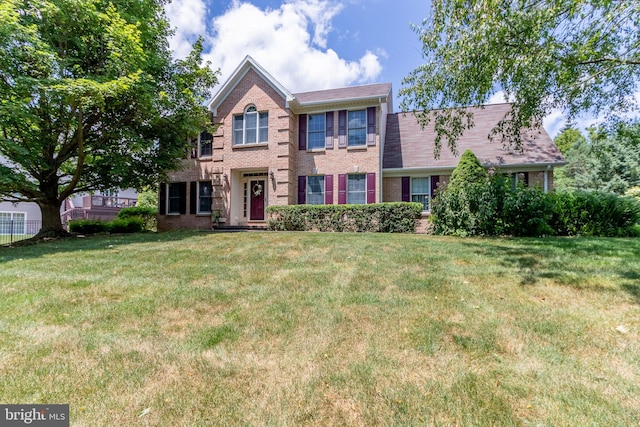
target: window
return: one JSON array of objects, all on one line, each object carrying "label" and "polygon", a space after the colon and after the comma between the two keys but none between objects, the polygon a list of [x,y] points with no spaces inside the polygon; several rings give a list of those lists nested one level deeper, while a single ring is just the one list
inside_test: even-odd
[{"label": "window", "polygon": [[255,106],[252,105],[247,107],[243,115],[237,115],[233,117],[233,145],[243,145],[260,143],[264,143],[268,142],[268,113],[264,112],[258,112]]},{"label": "window", "polygon": [[347,204],[366,204],[366,174],[352,174],[347,176]]},{"label": "window", "polygon": [[365,146],[367,138],[367,129],[366,110],[360,110],[356,111],[348,111],[348,146],[350,147]]},{"label": "window", "polygon": [[25,234],[26,213],[4,212],[0,212],[0,235]]},{"label": "window", "polygon": [[325,204],[325,176],[307,176],[306,183],[306,204],[320,205]]},{"label": "window", "polygon": [[422,211],[429,211],[430,195],[430,177],[420,177],[418,178],[411,178],[411,201],[421,203],[423,207]]},{"label": "window", "polygon": [[199,137],[199,157],[211,157],[212,155],[213,135],[207,132],[202,132]]},{"label": "window", "polygon": [[308,148],[309,150],[325,148],[325,114],[323,113],[321,114],[313,114],[308,116]]},{"label": "window", "polygon": [[168,183],[168,214],[177,214],[181,213],[181,209],[182,201],[187,196],[182,192],[186,190],[185,183]]},{"label": "window", "polygon": [[198,195],[198,213],[210,213],[212,204],[212,184],[209,180],[205,182],[199,182]]}]

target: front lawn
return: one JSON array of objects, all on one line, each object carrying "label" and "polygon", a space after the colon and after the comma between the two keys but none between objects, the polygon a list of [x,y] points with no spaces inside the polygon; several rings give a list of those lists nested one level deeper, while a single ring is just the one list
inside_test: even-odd
[{"label": "front lawn", "polygon": [[51,242],[28,247],[0,248],[0,403],[69,403],[72,425],[92,426],[139,425],[203,426],[218,425],[520,425],[525,426],[640,425],[640,239],[463,239],[416,235],[315,233],[206,233],[198,232],[107,236]]}]

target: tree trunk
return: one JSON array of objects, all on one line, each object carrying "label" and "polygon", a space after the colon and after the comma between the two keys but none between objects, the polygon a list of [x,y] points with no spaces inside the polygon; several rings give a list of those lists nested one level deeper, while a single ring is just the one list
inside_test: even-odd
[{"label": "tree trunk", "polygon": [[39,232],[35,237],[35,238],[68,236],[68,232],[63,228],[60,213],[61,202],[57,199],[45,199],[47,200],[37,202],[41,210],[42,218],[42,226]]}]

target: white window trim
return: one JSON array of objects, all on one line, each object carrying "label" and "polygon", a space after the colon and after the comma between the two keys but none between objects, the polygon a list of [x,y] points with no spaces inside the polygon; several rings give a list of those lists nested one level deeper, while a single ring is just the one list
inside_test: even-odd
[{"label": "white window trim", "polygon": [[[367,174],[365,173],[349,173],[351,174],[347,174],[346,191],[346,203],[349,204],[367,204]],[[350,196],[351,192],[349,190],[349,181],[352,176],[363,176],[364,178],[364,192],[363,190],[364,197],[364,202],[360,203],[354,203],[350,201]]]},{"label": "white window trim", "polygon": [[[198,181],[197,184],[197,209],[196,213],[199,215],[205,215],[203,214],[210,215],[213,211],[213,186],[211,181]],[[201,185],[205,183],[207,183],[210,185],[210,189],[211,193],[209,196],[210,202],[210,210],[208,211],[202,211],[201,208]]]},{"label": "white window trim", "polygon": [[[350,110],[347,111],[346,124],[347,149],[367,149],[367,140],[368,118],[367,110],[365,107],[364,109]],[[353,129],[361,129],[360,127],[356,128],[351,128],[350,126],[349,113],[360,112],[362,111],[364,112],[364,135],[365,135],[363,144],[356,145],[352,145],[350,142],[349,131]]]},{"label": "white window trim", "polygon": [[326,175],[307,175],[306,178],[306,187],[305,204],[313,205],[313,204],[309,203],[309,196],[310,192],[309,191],[310,187],[309,180],[310,177],[322,177],[322,203],[318,204],[314,204],[316,205],[324,205],[326,200]]},{"label": "white window trim", "polygon": [[197,147],[198,153],[198,158],[208,159],[212,157],[213,155],[213,134],[208,132],[207,132],[210,136],[211,134],[211,154],[206,155],[202,155],[202,147],[201,142],[202,134],[205,133],[203,130],[198,136],[198,149]]},{"label": "white window trim", "polygon": [[[256,110],[258,109],[252,104],[246,107],[242,115],[238,114],[232,116],[232,146],[237,147],[250,146],[267,145],[269,137],[268,132],[269,127],[268,124],[268,112]],[[247,119],[246,120],[248,114],[255,114],[256,118],[256,142],[247,142],[247,131],[246,127]],[[242,116],[242,143],[238,143],[236,139],[236,118]],[[260,123],[260,114],[267,114],[267,126],[261,128]],[[260,141],[260,130],[266,128],[267,130],[267,141]]]},{"label": "white window trim", "polygon": [[431,202],[432,198],[431,193],[431,176],[429,175],[423,175],[419,176],[411,176],[410,179],[410,200],[413,201],[413,198],[414,194],[417,195],[425,195],[425,193],[414,193],[413,182],[414,179],[428,178],[428,193],[426,194],[428,199],[428,209],[426,210],[421,211],[424,212],[430,212],[431,210]]},{"label": "white window trim", "polygon": [[[326,150],[326,112],[324,113],[315,113],[307,115],[307,151],[322,151]],[[311,116],[324,116],[324,122],[322,130],[322,147],[315,147],[311,148],[311,140],[310,136],[312,132],[310,129],[310,124]],[[320,133],[320,131],[315,131],[312,133]]]},{"label": "white window trim", "polygon": [[[23,228],[22,233],[13,232],[15,233],[13,234],[26,234],[27,220],[27,212],[22,212],[4,211],[0,211],[0,214],[9,214],[9,217],[10,215],[9,221],[13,221],[14,219],[14,215],[24,215],[23,224]],[[1,233],[0,233],[1,236],[3,234]],[[1,227],[0,230],[1,232]]]}]

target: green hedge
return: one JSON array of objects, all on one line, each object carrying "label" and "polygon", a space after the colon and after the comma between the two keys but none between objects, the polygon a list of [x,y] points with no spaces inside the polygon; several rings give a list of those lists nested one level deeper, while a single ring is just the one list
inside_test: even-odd
[{"label": "green hedge", "polygon": [[267,224],[269,230],[286,231],[320,231],[343,232],[374,232],[413,233],[416,229],[416,221],[421,215],[422,205],[418,203],[393,202],[363,205],[303,205],[271,206],[267,207],[268,219]]},{"label": "green hedge", "polygon": [[638,229],[636,225],[640,219],[640,203],[629,197],[620,197],[614,194],[593,192],[573,192],[544,193],[539,189],[520,185],[514,188],[510,184],[510,180],[500,176],[495,176],[485,182],[471,185],[466,188],[446,189],[439,191],[433,203],[431,220],[433,224],[434,233],[446,235],[483,235],[488,236],[501,235],[524,236],[569,235],[620,237],[627,236],[632,237],[638,235]]},{"label": "green hedge", "polygon": [[144,223],[142,219],[136,217],[132,217],[127,219],[117,219],[108,222],[97,220],[74,220],[69,222],[69,231],[84,234],[111,233],[136,233],[144,231]]},{"label": "green hedge", "polygon": [[158,212],[157,208],[152,207],[140,206],[130,207],[121,209],[118,213],[117,218],[125,220],[132,218],[138,218],[142,221],[143,225],[143,229],[147,231],[155,231],[157,228],[157,220]]}]

